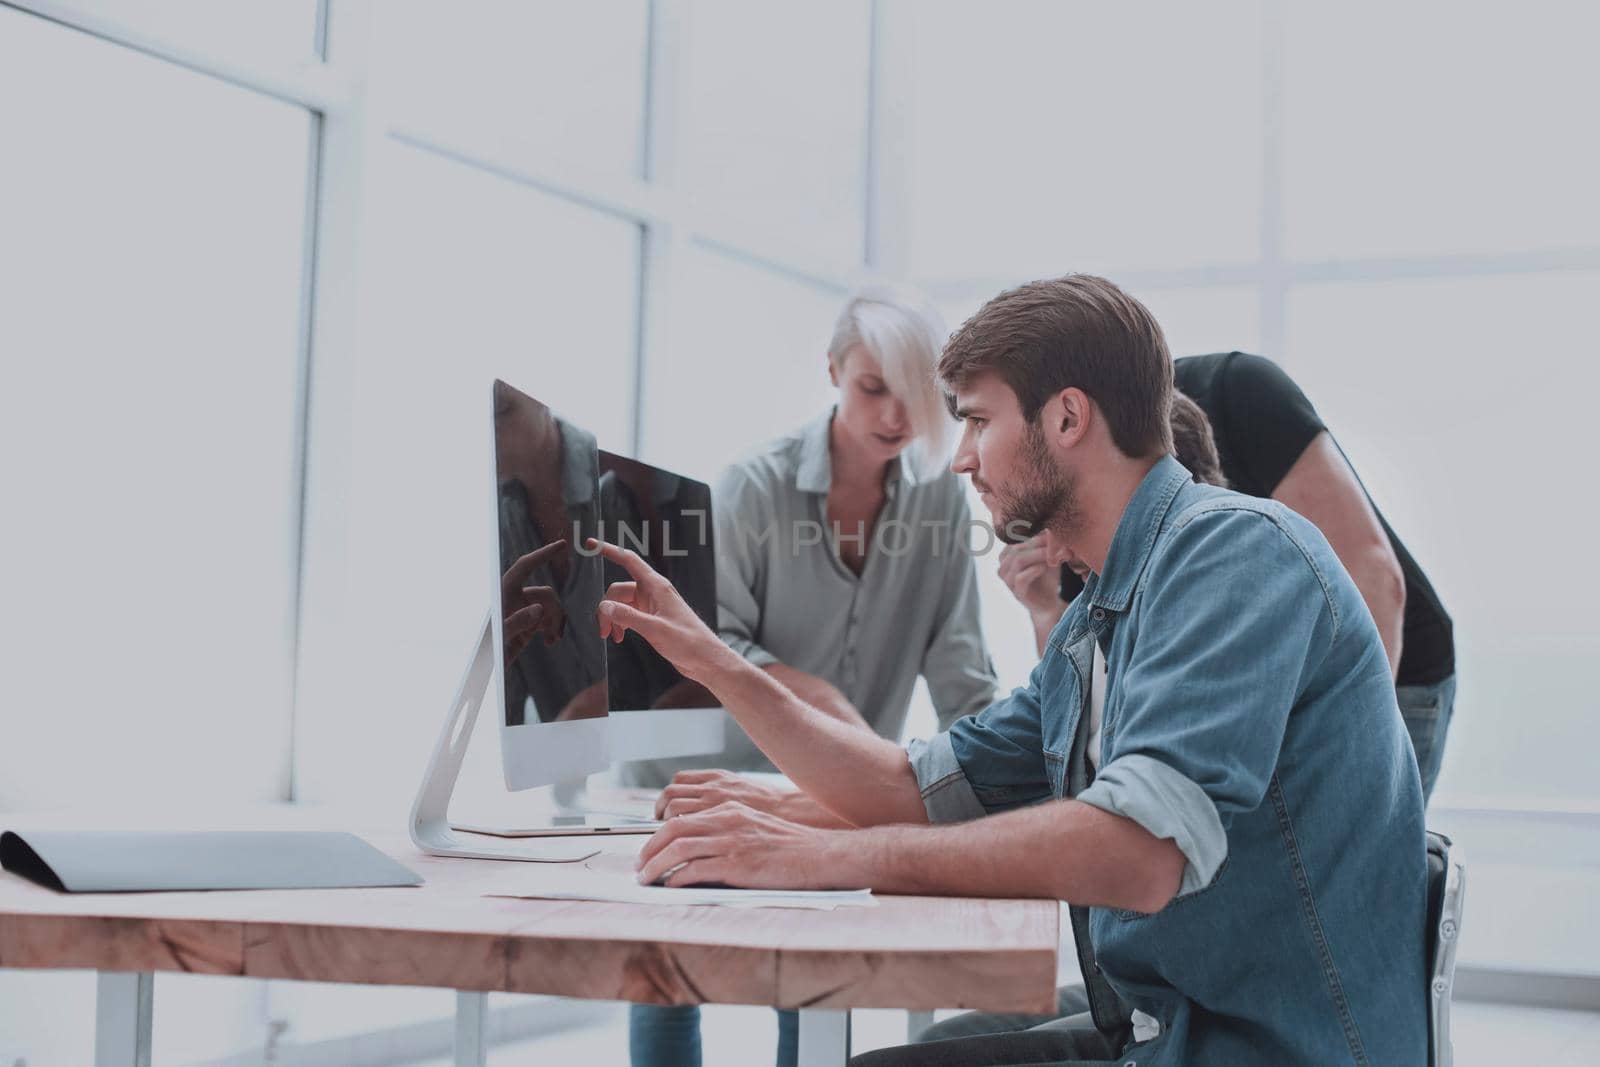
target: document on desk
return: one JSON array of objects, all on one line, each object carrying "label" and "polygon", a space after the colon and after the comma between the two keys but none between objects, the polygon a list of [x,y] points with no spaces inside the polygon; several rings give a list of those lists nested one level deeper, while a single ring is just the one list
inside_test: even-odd
[{"label": "document on desk", "polygon": [[486,896],[536,899],[583,900],[675,906],[714,906],[748,908],[782,908],[831,911],[840,907],[875,906],[876,902],[869,889],[824,891],[650,886],[638,885],[629,855],[601,854],[581,863],[514,871],[482,894]]}]

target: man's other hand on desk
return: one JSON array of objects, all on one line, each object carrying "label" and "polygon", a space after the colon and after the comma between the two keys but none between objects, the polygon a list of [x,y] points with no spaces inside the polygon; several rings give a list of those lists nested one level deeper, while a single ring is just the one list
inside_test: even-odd
[{"label": "man's other hand on desk", "polygon": [[842,819],[800,791],[723,770],[681,770],[657,798],[654,817],[661,820],[703,812],[731,802],[741,804],[752,810],[777,816],[789,822],[820,828],[849,828],[854,825]]},{"label": "man's other hand on desk", "polygon": [[[1007,898],[1040,898],[1147,913],[1159,912],[1180,890],[1188,859],[1171,838],[1157,838],[1134,821],[1075,800],[1059,800],[946,826],[887,825],[850,831],[801,825],[733,801],[671,819],[646,842],[637,863],[641,883],[677,886],[714,883],[744,888],[801,889],[867,889],[887,893]],[[1061,856],[1081,856],[1081,862],[1061,863]]]},{"label": "man's other hand on desk", "polygon": [[679,887],[711,883],[747,888],[774,889],[856,889],[846,864],[848,831],[826,829],[794,823],[732,800],[705,810],[672,818],[645,843],[637,862],[639,883]]}]

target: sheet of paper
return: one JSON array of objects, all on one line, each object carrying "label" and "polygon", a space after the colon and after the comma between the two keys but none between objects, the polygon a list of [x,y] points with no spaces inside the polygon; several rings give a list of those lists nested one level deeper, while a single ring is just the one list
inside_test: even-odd
[{"label": "sheet of paper", "polygon": [[793,908],[813,910],[832,910],[839,907],[875,906],[870,890],[815,891],[699,888],[675,888],[638,885],[630,855],[602,854],[577,865],[519,870],[482,892],[486,896],[544,899],[585,900],[677,906],[713,906],[755,908]]}]

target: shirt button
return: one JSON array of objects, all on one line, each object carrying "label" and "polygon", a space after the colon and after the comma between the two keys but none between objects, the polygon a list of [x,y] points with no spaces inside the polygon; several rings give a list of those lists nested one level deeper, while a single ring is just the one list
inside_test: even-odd
[{"label": "shirt button", "polygon": [[1101,608],[1095,608],[1092,614],[1093,619],[1096,621],[1103,621],[1105,617],[1105,611]]}]

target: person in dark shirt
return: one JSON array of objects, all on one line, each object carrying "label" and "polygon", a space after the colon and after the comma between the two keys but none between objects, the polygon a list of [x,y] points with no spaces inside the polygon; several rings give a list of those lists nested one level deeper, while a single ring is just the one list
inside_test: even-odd
[{"label": "person in dark shirt", "polygon": [[[1323,533],[1354,580],[1374,617],[1395,677],[1397,697],[1416,756],[1425,796],[1432,795],[1453,710],[1456,676],[1452,621],[1428,578],[1378,510],[1307,396],[1279,366],[1261,356],[1231,352],[1178,358],[1174,363],[1176,388],[1191,398],[1209,421],[1226,483],[1232,490],[1280,501],[1314,523]],[[1002,551],[1001,576],[1030,612],[1039,645],[1083,584],[1066,566],[1058,572],[1043,566],[1043,546],[1030,542]]]}]

